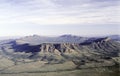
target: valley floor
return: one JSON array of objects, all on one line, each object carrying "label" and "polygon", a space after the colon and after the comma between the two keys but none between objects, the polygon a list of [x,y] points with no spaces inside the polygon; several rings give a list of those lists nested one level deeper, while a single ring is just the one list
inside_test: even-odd
[{"label": "valley floor", "polygon": [[74,70],[67,70],[55,72],[42,72],[44,73],[40,72],[32,72],[26,73],[28,72],[24,73],[7,73],[9,74],[5,73],[1,73],[0,76],[119,76],[120,74],[119,70],[117,70],[119,69],[114,67],[108,68],[110,67],[106,67],[102,68],[98,68],[88,69]]},{"label": "valley floor", "polygon": [[[62,64],[46,64],[45,62],[41,61],[31,62],[27,63],[23,63],[15,65],[13,62],[6,59],[1,59],[0,68],[0,76],[119,76],[120,74],[120,70],[119,66],[110,66],[104,67],[88,68],[82,68],[76,69],[76,66],[71,62],[69,62],[69,61]],[[2,63],[3,62],[5,63]]]}]

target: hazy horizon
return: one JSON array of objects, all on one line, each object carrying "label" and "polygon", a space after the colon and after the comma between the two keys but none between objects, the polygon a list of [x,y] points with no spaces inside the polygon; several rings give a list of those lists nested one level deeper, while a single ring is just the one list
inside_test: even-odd
[{"label": "hazy horizon", "polygon": [[118,0],[0,0],[0,33],[1,31],[0,37],[5,36],[27,36],[37,34],[37,35],[48,36],[57,36],[61,35],[68,34],[83,36],[94,36],[113,35],[120,35],[120,13],[120,1]]}]

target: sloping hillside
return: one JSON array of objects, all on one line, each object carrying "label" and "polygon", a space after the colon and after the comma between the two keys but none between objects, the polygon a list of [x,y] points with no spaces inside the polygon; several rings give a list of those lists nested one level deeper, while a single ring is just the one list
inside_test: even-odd
[{"label": "sloping hillside", "polygon": [[[113,66],[117,66],[117,68],[120,64],[120,43],[111,39],[112,38],[106,37],[104,38],[96,38],[88,39],[83,42],[79,43],[70,43],[72,42],[66,43],[61,42],[57,43],[41,43],[33,45],[30,43],[26,43],[26,42],[21,44],[17,41],[19,40],[13,40],[2,42],[0,45],[0,74],[11,74],[16,73],[14,74],[23,73],[31,73],[42,72],[49,73],[47,72],[65,71],[70,71],[78,69],[93,68],[99,67]],[[51,68],[54,67],[56,68]]]},{"label": "sloping hillside", "polygon": [[[7,56],[11,56],[9,57],[15,56],[17,58],[23,57],[24,58],[33,58],[33,59],[37,58],[41,60],[45,60],[57,62],[63,60],[63,61],[77,59],[83,59],[88,60],[85,58],[90,58],[97,61],[97,59],[111,59],[113,57],[119,57],[120,51],[120,43],[114,41],[109,38],[99,38],[97,39],[89,41],[87,39],[85,42],[81,43],[44,43],[37,45],[31,45],[27,43],[25,44],[18,44],[17,41],[13,41],[7,44],[2,45],[1,49],[3,50],[6,55]],[[58,60],[57,58],[58,56]]]}]

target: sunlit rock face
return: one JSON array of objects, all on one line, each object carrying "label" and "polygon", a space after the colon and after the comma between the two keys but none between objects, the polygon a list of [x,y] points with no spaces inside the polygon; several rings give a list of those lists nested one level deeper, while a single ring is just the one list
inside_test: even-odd
[{"label": "sunlit rock face", "polygon": [[[18,43],[18,40],[14,40],[4,44],[1,44],[1,48],[2,52],[1,53],[6,56],[13,59],[21,58],[26,59],[35,59],[42,61],[46,61],[50,63],[62,63],[67,61],[71,61],[75,63],[77,62],[78,64],[80,63],[90,65],[102,65],[107,66],[108,63],[110,63],[110,65],[114,65],[115,63],[113,62],[117,62],[119,65],[119,60],[115,58],[119,57],[120,53],[120,43],[116,41],[115,41],[108,37],[103,37],[105,38],[98,38],[88,39],[83,42],[79,43],[65,43],[61,42],[57,43],[40,43],[35,45],[31,45],[31,43],[26,43],[22,44]],[[95,63],[93,64],[91,64],[91,63]],[[99,63],[101,64],[96,64]]]},{"label": "sunlit rock face", "polygon": [[27,53],[32,52],[30,53],[38,52],[47,53],[45,52],[52,53],[58,52],[60,54],[68,53],[68,54],[72,53],[77,54],[82,54],[82,53],[86,55],[87,55],[89,51],[90,52],[89,54],[93,53],[91,52],[97,53],[99,53],[101,55],[114,56],[118,56],[118,53],[120,49],[119,45],[120,45],[119,43],[114,41],[107,37],[105,38],[100,38],[92,40],[87,40],[82,43],[41,43],[38,45],[32,45],[28,43],[22,44],[17,43],[17,41],[13,41],[10,43],[9,43],[11,47],[12,50],[13,48],[15,52],[25,52]]}]

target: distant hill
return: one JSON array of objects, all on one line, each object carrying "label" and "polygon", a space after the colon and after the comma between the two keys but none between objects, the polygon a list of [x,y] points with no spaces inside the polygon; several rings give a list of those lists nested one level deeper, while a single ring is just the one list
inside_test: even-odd
[{"label": "distant hill", "polygon": [[120,35],[110,35],[112,36],[107,36],[110,38],[117,41],[120,41]]},{"label": "distant hill", "polygon": [[87,37],[83,37],[70,35],[64,35],[57,37],[48,37],[42,36],[34,35],[32,36],[27,36],[16,40],[17,43],[20,44],[28,43],[32,45],[37,45],[43,43],[79,43],[83,42],[88,39]]},{"label": "distant hill", "polygon": [[110,38],[115,41],[120,41],[120,35],[112,35],[108,36],[94,37],[86,37],[78,36],[67,34],[65,35],[63,35],[55,37],[51,37],[43,36],[35,35],[23,37],[0,37],[0,41],[2,42],[3,40],[4,42],[7,41],[15,40],[18,44],[23,44],[27,43],[33,45],[37,45],[43,43],[82,43],[86,41],[91,42],[89,41],[95,40],[101,38],[109,37]]},{"label": "distant hill", "polygon": [[87,53],[88,49],[90,51],[94,51],[95,49],[97,53],[98,52],[109,54],[107,52],[111,53],[110,52],[112,53],[110,54],[115,54],[114,52],[118,53],[120,50],[120,44],[112,40],[108,37],[104,38],[101,38],[90,41],[86,41],[82,43],[44,43],[37,45],[30,45],[26,43],[27,44],[17,44],[16,42],[12,42],[9,44],[12,44],[12,48],[17,52],[53,52],[53,54],[55,50],[56,50],[62,54],[63,53],[67,51],[67,52],[70,51],[78,52],[78,53],[83,51],[84,49],[84,53],[86,51]]},{"label": "distant hill", "polygon": [[[111,66],[116,64],[120,64],[120,62],[118,58],[120,57],[120,43],[113,39],[109,37],[91,37],[93,38],[82,37],[70,35],[64,35],[57,37],[46,37],[35,35],[33,36],[29,36],[14,40],[7,41],[4,43],[5,42],[0,43],[0,55],[1,57],[5,57],[11,60],[16,63],[22,62],[27,59],[33,60],[36,61],[45,61],[46,63],[53,64],[60,64],[68,61],[72,61],[73,63],[79,67],[79,66],[84,65],[86,68],[88,65],[89,64],[93,66],[93,67],[100,66]],[[91,67],[90,65],[89,67]],[[94,63],[96,64],[93,64]]]}]

